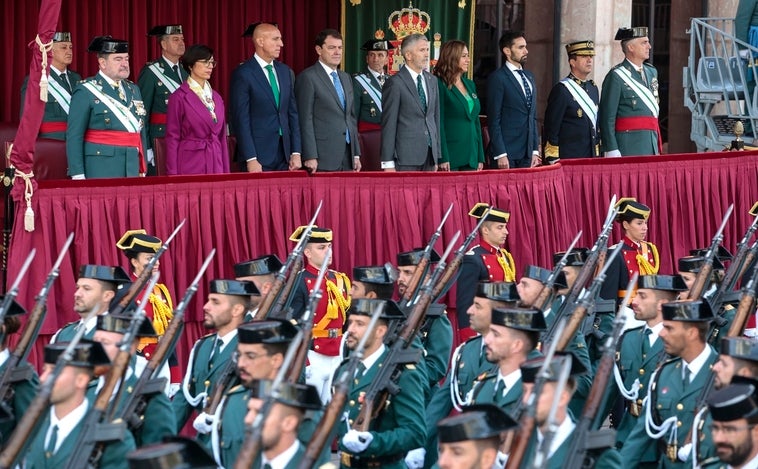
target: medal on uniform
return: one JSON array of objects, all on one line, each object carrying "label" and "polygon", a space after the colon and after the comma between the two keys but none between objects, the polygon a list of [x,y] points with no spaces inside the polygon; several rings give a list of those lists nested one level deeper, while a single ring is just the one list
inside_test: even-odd
[{"label": "medal on uniform", "polygon": [[369,112],[371,117],[376,117],[376,109],[373,107],[371,107]]},{"label": "medal on uniform", "polygon": [[657,79],[658,78],[653,78],[651,82],[651,88],[656,99],[658,99],[659,95],[659,83]]},{"label": "medal on uniform", "polygon": [[581,108],[577,109],[577,115],[580,119],[581,118],[583,117],[583,112]]},{"label": "medal on uniform", "polygon": [[630,414],[635,417],[639,417],[641,412],[640,411],[640,407],[637,401],[635,400],[634,400],[630,402],[629,411]]},{"label": "medal on uniform", "polygon": [[132,103],[135,109],[135,113],[139,116],[145,116],[146,114],[146,109],[145,109],[143,101],[139,100],[133,100]]}]

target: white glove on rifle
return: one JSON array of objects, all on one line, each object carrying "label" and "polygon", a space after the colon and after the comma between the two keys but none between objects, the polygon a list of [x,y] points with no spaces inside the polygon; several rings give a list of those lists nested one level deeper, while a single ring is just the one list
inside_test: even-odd
[{"label": "white glove on rifle", "polygon": [[359,453],[365,450],[371,443],[373,439],[373,435],[369,432],[363,432],[352,429],[343,436],[342,443],[351,453]]},{"label": "white glove on rifle", "polygon": [[405,462],[409,469],[419,469],[423,468],[424,464],[425,456],[426,451],[425,448],[418,448],[408,452],[405,458]]}]

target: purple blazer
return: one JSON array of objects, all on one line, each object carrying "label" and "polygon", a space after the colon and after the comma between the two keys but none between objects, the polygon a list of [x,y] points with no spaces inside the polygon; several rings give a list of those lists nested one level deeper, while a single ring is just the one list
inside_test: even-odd
[{"label": "purple blazer", "polygon": [[185,81],[169,98],[168,103],[165,139],[166,147],[166,167],[168,175],[230,173],[228,148],[226,134],[225,109],[221,96],[214,90],[213,94],[217,122],[213,122],[211,114],[199,98]]}]

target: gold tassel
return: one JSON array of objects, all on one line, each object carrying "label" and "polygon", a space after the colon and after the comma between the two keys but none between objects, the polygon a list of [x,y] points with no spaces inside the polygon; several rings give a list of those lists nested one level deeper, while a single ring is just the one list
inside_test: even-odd
[{"label": "gold tassel", "polygon": [[[48,99],[48,77],[47,73],[48,63],[48,54],[52,49],[53,43],[52,39],[49,43],[42,43],[38,34],[35,41],[39,48],[41,53],[41,74],[39,86],[40,86],[40,100],[46,103]],[[25,222],[26,224],[26,219],[29,215],[27,210],[25,217]],[[27,231],[33,231],[33,219],[32,222],[32,229]]]},{"label": "gold tassel", "polygon": [[31,180],[34,176],[33,172],[28,173],[24,173],[16,169],[15,174],[24,180],[25,187],[24,190],[24,196],[26,203],[26,210],[24,216],[24,226],[25,230],[31,232],[35,230],[34,213],[31,201],[33,194],[33,186]]}]

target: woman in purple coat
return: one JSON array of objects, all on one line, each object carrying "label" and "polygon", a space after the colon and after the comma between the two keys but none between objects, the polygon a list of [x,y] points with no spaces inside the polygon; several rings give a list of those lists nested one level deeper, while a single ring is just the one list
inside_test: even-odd
[{"label": "woman in purple coat", "polygon": [[224,105],[220,95],[210,87],[209,80],[216,64],[213,55],[213,50],[204,45],[193,45],[186,50],[181,60],[182,65],[191,76],[169,97],[165,138],[166,148],[166,167],[168,175],[229,173],[229,163]]}]

